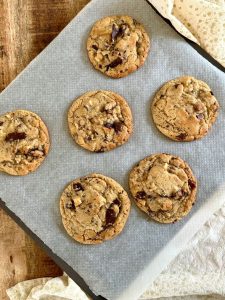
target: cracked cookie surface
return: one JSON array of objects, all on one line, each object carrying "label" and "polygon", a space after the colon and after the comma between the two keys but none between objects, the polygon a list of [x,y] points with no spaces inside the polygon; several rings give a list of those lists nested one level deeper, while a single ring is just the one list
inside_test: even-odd
[{"label": "cracked cookie surface", "polygon": [[152,114],[154,122],[157,127],[163,134],[172,139],[178,141],[190,141],[199,139],[205,136],[217,117],[219,105],[210,88],[206,83],[193,77],[185,76],[169,81],[157,92],[152,104]]},{"label": "cracked cookie surface", "polygon": [[109,76],[115,78],[125,77],[130,73],[134,71],[143,65],[148,55],[150,44],[149,37],[143,26],[134,19],[129,16],[108,16],[96,22],[91,31],[87,43],[88,56],[92,64],[96,69]]},{"label": "cracked cookie surface", "polygon": [[117,182],[110,178],[100,174],[90,174],[90,175],[77,179],[70,183],[63,192],[60,201],[60,208],[63,224],[68,234],[77,241],[84,244],[98,244],[115,237],[122,231],[130,212],[130,201],[126,192]]},{"label": "cracked cookie surface", "polygon": [[5,172],[11,175],[26,175],[38,168],[48,154],[50,144],[48,130],[44,123],[39,116],[32,112],[23,110],[15,110],[17,111],[10,112],[0,116],[0,171]]},{"label": "cracked cookie surface", "polygon": [[130,174],[129,181],[130,189],[136,203],[139,208],[146,213],[153,219],[161,223],[171,223],[180,219],[189,213],[195,201],[197,188],[197,182],[188,164],[179,157],[167,154],[154,154],[140,161],[132,170]]},{"label": "cracked cookie surface", "polygon": [[91,91],[86,93],[74,101],[69,110],[68,115],[68,123],[71,134],[73,138],[79,145],[88,150],[96,152],[105,152],[123,144],[128,140],[132,132],[132,116],[130,108],[124,98],[114,92],[101,90],[97,91]]}]

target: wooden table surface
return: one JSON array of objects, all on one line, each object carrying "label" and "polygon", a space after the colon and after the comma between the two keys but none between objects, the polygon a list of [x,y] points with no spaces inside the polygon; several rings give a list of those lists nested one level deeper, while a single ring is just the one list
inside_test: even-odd
[{"label": "wooden table surface", "polygon": [[[0,0],[0,92],[26,67],[26,65],[47,45],[90,0]],[[47,276],[57,276],[63,274],[60,269],[27,235],[1,208],[0,211],[0,300],[7,300],[6,289],[21,281],[29,279]]]}]

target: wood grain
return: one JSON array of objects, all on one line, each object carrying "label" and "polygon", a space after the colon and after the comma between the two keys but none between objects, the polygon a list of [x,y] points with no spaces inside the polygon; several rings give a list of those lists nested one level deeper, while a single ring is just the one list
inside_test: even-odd
[{"label": "wood grain", "polygon": [[[27,65],[37,54],[41,52],[69,22],[90,0],[0,0],[0,92],[27,66]],[[1,208],[0,211],[0,300],[7,300],[6,289],[23,280],[47,276],[59,276],[62,272],[60,269],[24,232]]]}]

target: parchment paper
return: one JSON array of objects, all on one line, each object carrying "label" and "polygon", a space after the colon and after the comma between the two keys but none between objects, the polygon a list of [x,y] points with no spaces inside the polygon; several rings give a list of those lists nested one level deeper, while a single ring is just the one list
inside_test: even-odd
[{"label": "parchment paper", "polygon": [[[93,0],[66,28],[28,67],[0,96],[0,113],[20,108],[31,110],[39,114],[45,121],[50,131],[52,144],[50,154],[42,166],[34,173],[24,177],[12,177],[4,174],[0,174],[0,196],[11,210],[60,257],[82,276],[93,291],[109,299],[135,299],[141,294],[207,219],[223,203],[223,194],[219,188],[225,181],[225,146],[224,133],[225,121],[224,117],[225,79],[224,73],[218,70],[196,52],[161,19],[144,0],[133,1],[129,0]],[[76,243],[67,235],[62,225],[59,210],[59,198],[65,186],[75,178],[93,172],[100,172],[115,179],[128,190],[127,181],[129,172],[135,163],[146,156],[157,152],[166,152],[178,155],[188,161],[199,181],[198,200],[189,216],[180,222],[170,225],[164,225],[152,222],[133,205],[128,223],[121,235],[114,240],[95,246],[87,246]],[[179,143],[171,141],[162,135],[156,130],[149,113],[151,100],[155,92],[165,81],[184,74],[189,74],[208,82],[221,105],[220,115],[215,125],[207,137],[199,141],[188,143]],[[135,123],[133,136],[125,145],[107,153],[90,153],[77,146],[70,136],[67,126],[67,111],[73,99],[91,89],[108,89],[119,93],[126,98],[132,109]],[[88,59],[85,46],[88,33],[94,21],[103,16],[115,14],[129,14],[144,24],[151,37],[151,52],[144,67],[126,78],[115,80],[106,77],[93,69]]]}]

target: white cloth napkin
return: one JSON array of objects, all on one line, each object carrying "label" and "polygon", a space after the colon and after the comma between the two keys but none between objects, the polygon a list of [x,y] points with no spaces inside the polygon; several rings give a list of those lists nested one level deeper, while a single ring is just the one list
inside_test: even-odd
[{"label": "white cloth napkin", "polygon": [[[187,248],[178,255],[142,296],[140,299],[154,299],[162,297],[169,300],[176,296],[176,300],[182,299],[189,300],[206,299],[210,300],[219,299],[225,299],[225,253],[224,249],[225,241],[225,205],[216,213],[210,219],[194,237],[188,245]],[[156,8],[164,17],[169,19],[175,28],[183,35],[200,45],[220,63],[225,67],[225,0],[147,0],[153,4]],[[6,291],[11,300],[55,300],[59,299],[70,300],[87,300],[88,298],[76,284],[65,274],[63,276],[55,278],[47,278],[31,280],[20,283]]]},{"label": "white cloth napkin", "polygon": [[176,30],[189,39],[200,45],[204,49],[223,66],[225,67],[225,0],[148,0],[159,12],[164,17],[170,20],[172,24],[176,29]]}]

